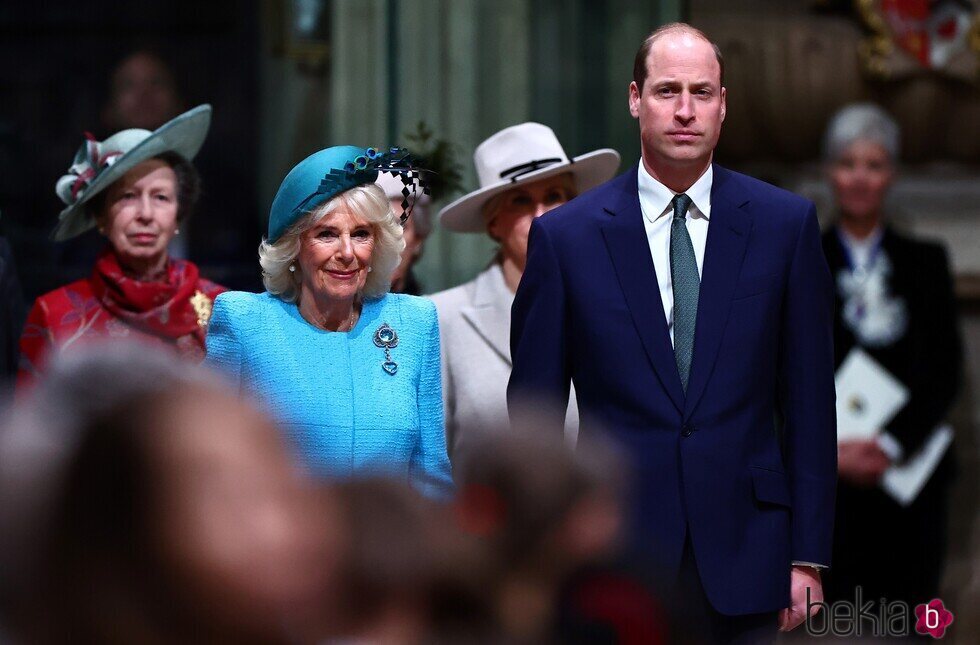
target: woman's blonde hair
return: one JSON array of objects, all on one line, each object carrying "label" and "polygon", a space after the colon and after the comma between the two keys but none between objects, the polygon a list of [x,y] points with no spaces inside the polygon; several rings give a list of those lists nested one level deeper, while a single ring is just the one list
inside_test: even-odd
[{"label": "woman's blonde hair", "polygon": [[390,203],[384,192],[376,184],[362,184],[343,192],[303,216],[273,243],[263,240],[259,247],[259,259],[262,270],[263,284],[269,293],[287,302],[294,302],[298,299],[299,271],[292,272],[288,269],[295,261],[300,252],[302,234],[311,228],[329,214],[341,208],[369,223],[374,230],[375,244],[370,263],[371,271],[367,277],[362,296],[370,298],[380,296],[389,290],[392,273],[398,265],[401,253],[405,246],[402,227],[391,210]]}]

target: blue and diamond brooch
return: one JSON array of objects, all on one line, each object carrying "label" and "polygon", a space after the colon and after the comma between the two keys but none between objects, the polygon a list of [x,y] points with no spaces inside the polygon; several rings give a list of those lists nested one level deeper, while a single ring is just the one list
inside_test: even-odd
[{"label": "blue and diamond brooch", "polygon": [[397,363],[391,359],[390,350],[398,345],[398,337],[396,332],[385,322],[375,331],[374,338],[374,344],[378,347],[384,349],[385,355],[385,361],[382,363],[382,367],[386,373],[393,376],[397,373],[398,367]]}]

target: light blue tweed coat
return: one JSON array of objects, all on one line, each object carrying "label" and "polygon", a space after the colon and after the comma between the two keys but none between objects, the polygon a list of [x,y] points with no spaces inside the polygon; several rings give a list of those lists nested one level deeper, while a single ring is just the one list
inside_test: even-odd
[{"label": "light blue tweed coat", "polygon": [[[287,303],[267,293],[227,292],[216,298],[207,336],[207,364],[229,375],[242,391],[257,395],[270,413],[286,428],[313,473],[327,477],[382,474],[402,478],[429,496],[445,496],[453,490],[445,441],[441,385],[439,331],[435,307],[425,299],[392,293],[364,302],[360,318],[351,332],[326,332],[305,322],[294,303]],[[382,367],[386,352],[374,344],[375,331],[385,322],[398,334],[398,345],[390,350],[391,360],[397,363],[397,373],[389,374]]]}]

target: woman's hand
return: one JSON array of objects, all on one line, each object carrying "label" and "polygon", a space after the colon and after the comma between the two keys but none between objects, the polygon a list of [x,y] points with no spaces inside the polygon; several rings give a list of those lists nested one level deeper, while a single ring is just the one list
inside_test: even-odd
[{"label": "woman's hand", "polygon": [[877,485],[885,471],[892,465],[892,461],[881,449],[875,439],[869,440],[851,440],[838,443],[838,471],[840,479],[861,487],[873,487]]}]

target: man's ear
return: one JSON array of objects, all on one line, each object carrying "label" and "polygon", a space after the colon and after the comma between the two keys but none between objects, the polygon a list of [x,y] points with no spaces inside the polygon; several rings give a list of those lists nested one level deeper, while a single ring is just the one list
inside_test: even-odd
[{"label": "man's ear", "polygon": [[727,89],[723,86],[720,93],[721,103],[721,118],[722,122],[723,122],[727,113]]},{"label": "man's ear", "polygon": [[639,118],[639,109],[641,98],[641,93],[635,81],[631,81],[629,87],[629,110],[633,118]]}]

